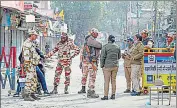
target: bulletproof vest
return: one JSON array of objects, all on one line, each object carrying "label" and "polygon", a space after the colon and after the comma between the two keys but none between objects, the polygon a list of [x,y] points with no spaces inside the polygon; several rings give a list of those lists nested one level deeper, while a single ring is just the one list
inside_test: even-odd
[{"label": "bulletproof vest", "polygon": [[[147,38],[144,40],[142,42],[144,46],[148,44],[148,41],[152,41],[154,44],[154,40],[153,42],[152,38],[148,38],[150,37]],[[143,51],[146,52],[148,52],[148,50]],[[153,52],[153,50],[150,50],[150,52]],[[152,49],[154,46],[153,44]]]},{"label": "bulletproof vest", "polygon": [[143,45],[147,45],[149,40],[154,41],[152,39],[148,37],[147,39],[146,37],[146,39],[142,41]]}]

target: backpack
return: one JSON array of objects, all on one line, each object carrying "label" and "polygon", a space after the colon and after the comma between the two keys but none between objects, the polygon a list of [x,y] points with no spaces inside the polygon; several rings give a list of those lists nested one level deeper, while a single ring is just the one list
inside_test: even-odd
[{"label": "backpack", "polygon": [[92,61],[96,62],[97,61],[96,58],[96,53],[95,48],[87,45],[87,41],[90,36],[89,34],[85,39],[84,48],[83,52],[83,56],[84,58],[89,57],[89,62],[94,62]]}]

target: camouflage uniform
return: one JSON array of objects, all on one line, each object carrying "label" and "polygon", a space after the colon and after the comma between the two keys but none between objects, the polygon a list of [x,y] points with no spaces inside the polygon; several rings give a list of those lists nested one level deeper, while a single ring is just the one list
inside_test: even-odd
[{"label": "camouflage uniform", "polygon": [[32,94],[30,93],[35,93],[35,92],[37,88],[37,78],[36,69],[36,65],[38,65],[40,58],[40,57],[37,53],[35,49],[35,44],[29,39],[27,39],[24,43],[22,50],[22,54],[24,67],[24,72],[26,72],[26,77],[25,90],[26,92]]},{"label": "camouflage uniform", "polygon": [[[89,82],[88,87],[93,90],[95,88],[95,84],[96,74],[97,71],[94,70],[92,65],[89,61],[88,63],[89,59],[88,57],[86,58],[82,57],[85,56],[83,54],[84,46],[81,51],[81,55],[79,56],[81,56],[82,68],[82,78],[81,82],[82,86],[86,86],[86,83],[88,74],[90,74],[89,77]],[[97,63],[95,62],[92,63],[97,67]]]},{"label": "camouflage uniform", "polygon": [[78,92],[79,94],[82,93],[86,93],[85,91],[85,87],[87,79],[88,73],[89,75],[89,82],[88,86],[89,90],[87,92],[87,97],[92,98],[96,98],[100,97],[96,94],[95,93],[94,87],[95,88],[96,73],[97,75],[98,60],[100,53],[101,47],[102,49],[102,44],[97,41],[96,40],[93,36],[90,35],[86,37],[86,42],[82,49],[81,54],[82,71],[82,82],[81,80],[82,85],[82,89]]},{"label": "camouflage uniform", "polygon": [[[68,41],[63,44],[62,45],[61,41],[58,42],[54,49],[50,52],[49,53],[47,56],[47,57],[51,57],[54,53],[58,52],[58,58],[59,58],[55,73],[54,82],[54,86],[58,86],[58,85],[60,81],[60,77],[64,68],[65,72],[65,80],[64,84],[68,86],[70,85],[70,78],[71,70],[70,65],[71,67],[72,58],[73,58],[78,55],[80,51],[79,47],[78,47],[75,45],[74,44],[72,39],[68,39]],[[74,55],[71,54],[71,50],[74,50]]]}]

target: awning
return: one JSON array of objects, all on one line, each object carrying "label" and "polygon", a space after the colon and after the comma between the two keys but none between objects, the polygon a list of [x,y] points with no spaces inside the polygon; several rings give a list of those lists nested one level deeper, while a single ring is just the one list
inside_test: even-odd
[{"label": "awning", "polygon": [[8,8],[6,7],[16,9],[20,11],[24,11],[24,1],[22,0],[20,1],[1,1],[1,7],[5,7]]}]

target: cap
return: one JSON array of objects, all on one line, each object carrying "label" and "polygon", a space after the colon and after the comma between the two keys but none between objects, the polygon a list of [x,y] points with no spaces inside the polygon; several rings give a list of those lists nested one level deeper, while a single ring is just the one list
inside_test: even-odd
[{"label": "cap", "polygon": [[148,34],[148,30],[145,29],[140,32],[143,33]]},{"label": "cap", "polygon": [[134,40],[131,38],[127,38],[127,41],[129,41],[133,42]]},{"label": "cap", "polygon": [[167,37],[173,37],[175,33],[171,32],[167,34]]},{"label": "cap", "polygon": [[37,35],[38,36],[39,35],[35,30],[31,30],[27,33],[30,35]]},{"label": "cap", "polygon": [[99,32],[98,29],[94,28],[92,28],[91,31],[91,33],[95,32],[93,33],[98,33]]}]

